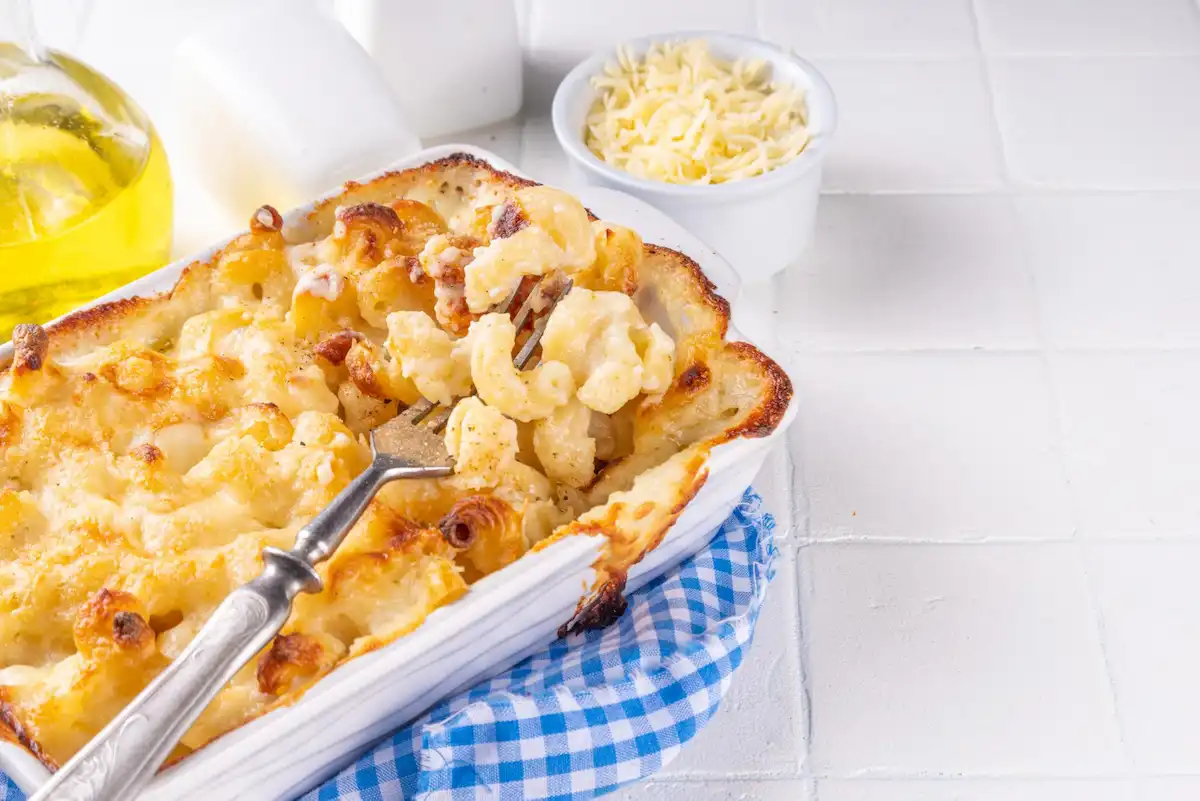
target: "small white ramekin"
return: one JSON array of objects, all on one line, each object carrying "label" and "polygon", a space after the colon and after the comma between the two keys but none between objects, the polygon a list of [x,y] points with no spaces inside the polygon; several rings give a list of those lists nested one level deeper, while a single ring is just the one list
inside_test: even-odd
[{"label": "small white ramekin", "polygon": [[714,55],[723,59],[762,59],[771,65],[773,79],[799,86],[805,91],[811,140],[804,151],[792,161],[763,175],[722,184],[699,186],[671,184],[639,178],[599,160],[584,144],[585,119],[597,96],[590,79],[616,58],[616,48],[598,53],[576,66],[560,83],[553,101],[552,122],[560,145],[568,155],[573,176],[585,182],[627,192],[659,208],[726,258],[746,281],[765,280],[795,262],[812,238],[824,156],[836,127],[837,111],[832,88],[812,64],[774,45],[747,37],[713,32],[677,32],[641,38],[623,43],[633,54],[641,57],[654,42],[706,39]]}]

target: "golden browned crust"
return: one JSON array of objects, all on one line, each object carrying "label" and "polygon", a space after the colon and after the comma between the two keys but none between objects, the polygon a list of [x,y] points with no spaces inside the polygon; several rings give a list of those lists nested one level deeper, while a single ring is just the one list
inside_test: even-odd
[{"label": "golden browned crust", "polygon": [[529,225],[529,219],[515,202],[509,201],[503,205],[500,216],[491,227],[491,234],[493,239],[503,239],[511,236]]},{"label": "golden browned crust", "polygon": [[390,273],[396,269],[411,282],[415,286],[427,285],[430,280],[419,260],[416,256],[399,256],[382,262],[374,269],[383,269]]},{"label": "golden browned crust", "polygon": [[437,212],[425,203],[406,198],[400,198],[391,202],[390,207],[401,221],[403,238],[402,249],[405,254],[411,256],[417,255],[429,239],[436,235],[445,233],[449,230],[446,222]]},{"label": "golden browned crust", "polygon": [[[485,171],[492,178],[514,189],[538,185],[537,182],[497,169],[487,162],[470,154],[460,152],[451,154],[439,159],[416,167],[398,171],[389,172],[372,180],[372,184],[399,175],[409,175],[419,178],[430,178],[441,175],[447,168],[458,167],[466,167]],[[344,191],[351,191],[366,185],[350,180],[343,185]],[[334,202],[336,197],[322,202],[327,203]]]},{"label": "golden browned crust", "polygon": [[168,395],[175,386],[175,382],[168,374],[165,359],[160,354],[147,350],[140,350],[119,361],[110,361],[101,366],[99,373],[101,377],[108,381],[121,392],[136,397],[149,399]]},{"label": "golden browned crust", "polygon": [[[450,234],[447,239],[450,245],[464,251],[471,251],[484,244],[480,239],[468,234]],[[458,280],[462,280],[461,274]]]},{"label": "golden browned crust", "polygon": [[634,232],[607,224],[603,230],[603,236],[598,236],[596,241],[597,259],[593,266],[576,275],[576,284],[586,289],[606,291],[615,291],[634,296],[639,286],[639,265],[645,251],[645,245]]},{"label": "golden browned crust", "polygon": [[49,347],[49,338],[46,332],[40,325],[32,324],[19,324],[14,327],[12,338],[14,346],[13,372],[17,375],[41,369],[47,355]]},{"label": "golden browned crust", "polygon": [[456,549],[465,550],[479,540],[488,536],[488,532],[506,527],[513,524],[515,512],[509,504],[491,495],[480,494],[465,497],[458,500],[439,523],[438,527],[448,543]]},{"label": "golden browned crust", "polygon": [[163,460],[164,456],[161,450],[152,443],[141,443],[130,450],[130,456],[150,465]]},{"label": "golden browned crust", "polygon": [[644,555],[658,546],[666,533],[678,518],[682,512],[700,490],[706,482],[708,477],[708,470],[702,466],[707,459],[707,450],[697,453],[697,457],[692,474],[693,478],[692,482],[680,499],[672,508],[670,512],[667,525],[661,527],[653,539],[643,548],[642,552],[635,561],[639,561]]},{"label": "golden browned crust", "polygon": [[103,587],[89,599],[79,611],[74,628],[74,640],[80,652],[89,653],[115,645],[119,650],[134,656],[153,652],[155,644],[155,633],[142,614],[144,610],[139,599],[128,593]]},{"label": "golden browned crust", "polygon": [[250,231],[257,234],[268,233],[276,233],[281,231],[283,226],[282,216],[272,205],[263,205],[256,210],[251,218]]},{"label": "golden browned crust", "polygon": [[365,346],[354,342],[347,353],[344,362],[350,378],[354,385],[363,395],[380,400],[386,400],[388,396],[380,382],[371,363],[369,352]]},{"label": "golden browned crust", "polygon": [[695,363],[686,367],[676,378],[674,382],[674,390],[687,396],[704,390],[711,384],[712,378],[711,368],[702,363]]},{"label": "golden browned crust", "polygon": [[153,305],[160,300],[170,296],[170,292],[155,295],[120,299],[77,311],[46,327],[53,341],[71,334],[86,333],[103,327],[114,326],[123,320]]},{"label": "golden browned crust", "polygon": [[4,722],[2,714],[0,714],[0,741],[8,742],[17,745],[23,745],[15,732]]},{"label": "golden browned crust", "polygon": [[303,634],[294,633],[277,635],[269,650],[260,658],[256,675],[260,692],[277,696],[287,691],[295,679],[313,674],[321,668],[324,658],[324,650],[319,642]]},{"label": "golden browned crust", "polygon": [[328,336],[320,341],[314,348],[314,353],[323,358],[335,366],[340,366],[345,362],[347,355],[354,343],[363,339],[362,334],[351,330],[343,330]]},{"label": "golden browned crust", "polygon": [[53,772],[58,770],[59,764],[43,751],[35,736],[23,725],[19,716],[19,709],[11,700],[5,687],[0,687],[0,729],[8,740],[13,741],[23,746],[49,770]]},{"label": "golden browned crust", "polygon": [[560,638],[598,628],[604,628],[614,623],[623,615],[627,608],[627,602],[623,594],[626,578],[625,574],[620,574],[603,583],[588,601],[580,606],[574,616],[559,628],[557,633]]},{"label": "golden browned crust", "polygon": [[697,263],[685,254],[660,246],[646,243],[644,247],[648,255],[658,255],[685,269],[689,274],[697,292],[700,302],[715,312],[721,322],[717,333],[720,339],[727,335],[731,313],[729,302],[717,293],[717,287],[703,272]]},{"label": "golden browned crust", "polygon": [[398,242],[403,232],[403,225],[395,211],[389,206],[373,202],[366,202],[339,209],[337,213],[337,225],[334,230],[334,239],[343,243],[348,251],[357,253],[357,260],[375,262],[399,254]]},{"label": "golden browned crust", "polygon": [[154,633],[148,623],[136,612],[126,611],[116,612],[113,618],[113,640],[120,648],[128,650],[140,650],[148,646],[154,638]]},{"label": "golden browned crust", "polygon": [[20,434],[21,428],[21,407],[9,403],[5,401],[0,401],[0,447],[11,445]]},{"label": "golden browned crust", "polygon": [[455,168],[464,168],[485,171],[491,180],[496,181],[512,189],[535,186],[536,182],[497,169],[485,161],[467,153],[454,153],[440,159],[415,167],[402,170],[390,171],[374,178],[368,183],[349,181],[343,184],[342,193],[317,201],[306,215],[308,222],[322,218],[344,201],[343,195],[350,194],[378,185],[391,183],[400,178],[406,178],[417,181],[439,177],[447,170]]},{"label": "golden browned crust", "polygon": [[483,243],[473,236],[456,234],[448,236],[447,241],[450,246],[461,252],[455,259],[438,263],[431,271],[439,296],[435,308],[435,313],[440,322],[452,333],[461,336],[466,334],[471,323],[480,316],[469,312],[465,297],[462,291],[465,284],[465,268],[474,259],[473,250]]},{"label": "golden browned crust", "polygon": [[775,430],[785,415],[793,394],[792,382],[780,365],[768,357],[752,344],[740,341],[727,343],[725,347],[742,359],[753,364],[766,375],[769,385],[760,402],[738,425],[727,430],[720,441],[727,441],[741,437],[757,438],[767,436]]},{"label": "golden browned crust", "polygon": [[[609,625],[616,621],[627,608],[622,594],[627,578],[627,569],[602,570],[591,595],[581,600],[572,618],[558,630],[559,637]],[[708,449],[701,449],[694,456],[688,470],[693,478],[677,502],[673,505],[665,521],[629,564],[636,564],[644,555],[658,546],[665,535],[707,480],[708,472],[704,467]],[[624,504],[614,503],[609,505],[605,519],[588,523],[572,522],[565,527],[570,534],[591,534],[609,537],[617,531],[617,521],[624,511]],[[647,516],[645,503],[632,509],[632,515],[636,520]],[[550,541],[545,541],[538,546],[543,548]]]}]

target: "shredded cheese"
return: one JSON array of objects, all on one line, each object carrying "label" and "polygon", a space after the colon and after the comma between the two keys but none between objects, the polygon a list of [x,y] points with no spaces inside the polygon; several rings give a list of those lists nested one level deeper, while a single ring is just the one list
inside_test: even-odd
[{"label": "shredded cheese", "polygon": [[604,73],[591,80],[600,93],[587,118],[586,144],[600,159],[641,178],[679,184],[715,184],[761,175],[786,163],[803,151],[809,141],[805,99],[801,88],[771,82],[766,62],[740,60],[730,63],[713,58],[704,40],[652,45],[640,61],[625,48],[619,49],[617,62],[606,65]]}]

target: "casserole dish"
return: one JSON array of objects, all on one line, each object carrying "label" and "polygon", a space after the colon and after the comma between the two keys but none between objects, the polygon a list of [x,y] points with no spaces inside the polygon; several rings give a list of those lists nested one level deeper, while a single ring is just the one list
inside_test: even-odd
[{"label": "casserole dish", "polygon": [[[351,659],[290,704],[280,706],[218,738],[157,777],[144,798],[272,798],[292,796],[332,772],[362,748],[458,688],[509,665],[550,638],[579,608],[581,598],[597,581],[596,567],[606,542],[604,537],[584,533],[555,540],[473,584],[470,592],[429,614],[423,625],[404,636]],[[794,408],[779,409],[772,434],[756,439],[737,439],[715,446],[706,458],[707,479],[661,542],[628,572],[627,586],[637,586],[698,549],[735,504],[761,464],[770,445],[794,415]],[[0,748],[0,765],[25,789],[34,789],[46,772],[6,742]],[[115,298],[149,294],[171,287],[191,260],[170,266],[129,286]],[[666,225],[658,237],[695,255],[707,272],[721,274],[720,261],[683,232]],[[452,147],[428,151],[392,169],[423,165],[464,152],[501,170],[512,170],[490,154],[468,148]],[[619,195],[599,199],[615,207],[599,209],[609,217],[638,216],[635,210],[617,208]],[[288,215],[288,219],[301,225],[321,201]],[[642,220],[631,220],[651,243],[657,237]],[[733,294],[735,283],[725,280],[718,290]],[[207,261],[219,248],[200,258]]]}]

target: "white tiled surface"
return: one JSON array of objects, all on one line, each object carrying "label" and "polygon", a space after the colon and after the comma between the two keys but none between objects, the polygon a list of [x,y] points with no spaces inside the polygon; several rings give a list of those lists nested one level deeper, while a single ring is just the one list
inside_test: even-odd
[{"label": "white tiled surface", "polygon": [[[790,439],[796,533],[776,593],[799,599],[793,618],[804,692],[790,699],[759,677],[779,662],[773,646],[746,668],[746,680],[794,718],[799,769],[762,773],[766,751],[736,745],[761,705],[727,709],[704,734],[705,754],[626,794],[629,799],[818,799],[822,801],[1178,801],[1200,799],[1200,494],[1200,158],[1200,7],[1192,0],[760,0],[759,32],[812,56],[831,80],[842,109],[841,129],[830,155],[815,247],[784,275],[751,293],[759,319],[768,319],[803,403]],[[763,616],[770,637],[777,633],[776,605]]]},{"label": "white tiled surface", "polygon": [[1195,135],[1200,126],[1200,105],[1193,100],[1200,95],[1200,55],[1161,57],[1103,55],[1082,57],[995,57],[988,61],[995,97],[995,106],[1012,182],[1018,186],[1118,189],[1144,188],[1165,189],[1200,186],[1200,162],[1195,153]]},{"label": "white tiled surface", "polygon": [[986,52],[1027,54],[1132,53],[1157,55],[1167,53],[1194,53],[1198,52],[1197,21],[1194,8],[1189,0],[1155,0],[1151,2],[1120,2],[1116,0],[977,0],[980,39]]},{"label": "white tiled surface", "polygon": [[[765,332],[796,381],[803,408],[786,454],[778,454],[758,483],[781,520],[783,558],[755,645],[717,719],[659,776],[623,796],[658,801],[1195,801],[1200,795],[1200,220],[1200,7],[1191,0],[519,0],[524,24],[527,104],[523,118],[460,137],[492,149],[550,183],[568,178],[544,113],[558,77],[589,51],[628,36],[688,27],[756,33],[811,55],[829,77],[841,104],[841,129],[829,158],[816,247],[773,285],[748,289],[742,314]],[[155,75],[119,58],[122,32],[110,27],[83,43],[155,111]],[[138,20],[158,15],[154,0],[96,0]]]},{"label": "white tiled surface", "polygon": [[779,280],[793,312],[781,320],[781,337],[805,349],[838,350],[924,350],[944,348],[1033,348],[1037,343],[1033,281],[1022,263],[1016,216],[1009,198],[990,195],[899,195],[842,194],[825,196],[819,207],[815,240],[811,253]]},{"label": "white tiled surface", "polygon": [[1086,196],[1026,196],[1016,199],[1021,241],[1030,270],[1036,275],[1037,302],[1047,343],[1056,348],[1194,348],[1200,346],[1200,269],[1200,228],[1193,224],[1200,216],[1200,192],[1109,193]]},{"label": "white tiled surface", "polygon": [[1001,171],[999,141],[993,121],[984,70],[977,58],[921,59],[876,59],[832,57],[814,59],[833,86],[839,106],[839,128],[824,171],[825,184],[828,190],[853,192],[975,190],[999,187]]},{"label": "white tiled surface", "polygon": [[1086,561],[1099,598],[1101,618],[1108,645],[1108,659],[1129,755],[1134,767],[1145,773],[1195,773],[1196,755],[1200,753],[1200,688],[1195,679],[1200,673],[1200,649],[1195,646],[1194,628],[1200,604],[1200,584],[1195,580],[1200,566],[1200,543],[1192,540],[1148,546],[1134,542],[1089,544],[1085,550]]},{"label": "white tiled surface", "polygon": [[1072,544],[890,545],[847,543],[804,549],[801,565],[803,619],[809,657],[813,733],[811,768],[817,775],[1037,775],[1106,773],[1119,770],[1124,761],[1099,634],[1080,554]]},{"label": "white tiled surface", "polygon": [[907,56],[972,55],[975,51],[975,36],[970,0],[923,0],[919,5],[891,0],[859,0],[855,2],[840,0],[812,0],[808,2],[766,2],[762,4],[761,29],[776,41],[806,56]]},{"label": "white tiled surface", "polygon": [[988,539],[1045,539],[1070,537],[1072,525],[1066,487],[1054,445],[1054,431],[1043,362],[1032,352],[943,351],[826,353],[795,358],[792,373],[803,396],[800,417],[790,436],[794,451],[803,454],[811,519],[809,535],[817,540],[873,539],[949,542]]}]

